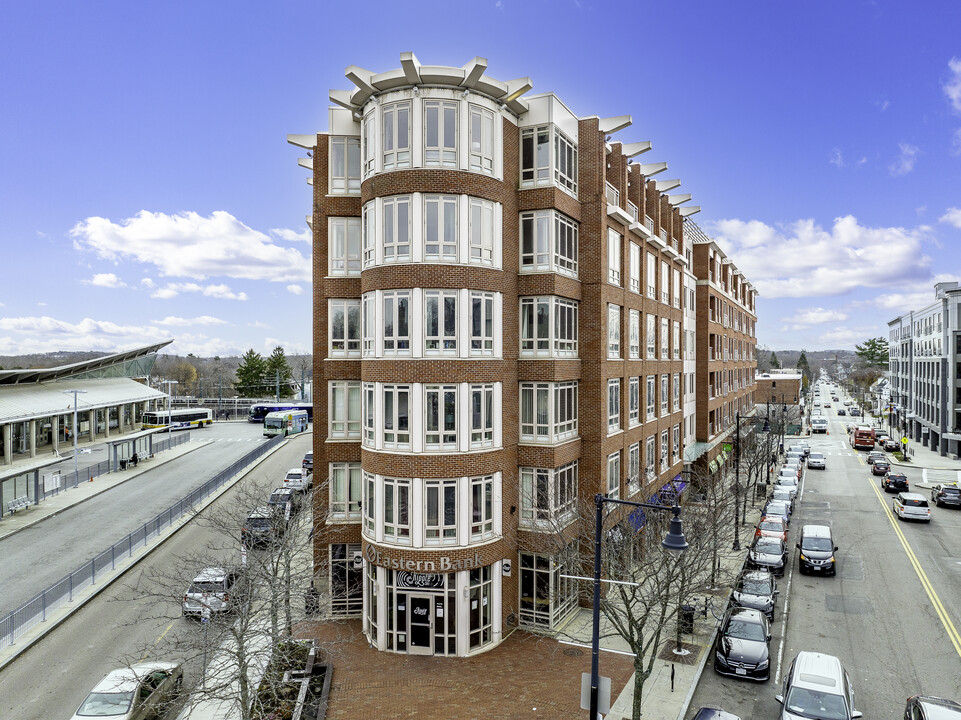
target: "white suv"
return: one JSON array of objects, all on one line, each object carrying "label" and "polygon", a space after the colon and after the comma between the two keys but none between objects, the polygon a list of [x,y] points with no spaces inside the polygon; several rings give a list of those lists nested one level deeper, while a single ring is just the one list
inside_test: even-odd
[{"label": "white suv", "polygon": [[931,518],[931,512],[926,498],[918,493],[906,492],[899,492],[893,502],[893,511],[899,519],[912,519],[930,522]]},{"label": "white suv", "polygon": [[230,591],[237,577],[235,572],[219,567],[208,567],[203,570],[194,578],[183,597],[182,606],[182,613],[184,617],[191,615],[202,617],[205,606],[213,614],[229,612],[231,608],[230,597]]},{"label": "white suv", "polygon": [[303,492],[309,489],[311,482],[310,477],[306,469],[302,468],[292,468],[286,472],[284,480],[284,487]]}]

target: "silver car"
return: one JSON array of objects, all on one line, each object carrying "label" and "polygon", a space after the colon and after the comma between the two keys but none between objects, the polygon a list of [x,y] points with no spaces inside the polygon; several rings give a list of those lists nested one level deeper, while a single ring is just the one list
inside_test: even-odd
[{"label": "silver car", "polygon": [[821,453],[812,452],[808,457],[807,466],[810,469],[826,469],[825,456]]},{"label": "silver car", "polygon": [[182,665],[171,662],[149,662],[111,671],[90,692],[70,720],[88,720],[92,717],[109,718],[116,720],[146,720],[163,716],[171,702],[180,691],[183,679]]},{"label": "silver car", "polygon": [[193,615],[199,617],[203,617],[205,608],[211,614],[223,613],[231,611],[230,591],[237,577],[236,572],[218,567],[208,567],[201,571],[193,580],[183,596],[182,607],[183,616]]}]

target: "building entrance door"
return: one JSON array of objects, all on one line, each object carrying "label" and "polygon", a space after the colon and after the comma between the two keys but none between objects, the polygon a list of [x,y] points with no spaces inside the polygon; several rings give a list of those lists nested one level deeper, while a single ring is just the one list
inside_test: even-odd
[{"label": "building entrance door", "polygon": [[408,599],[410,610],[408,617],[408,652],[412,654],[433,655],[433,623],[432,614],[433,596],[426,594],[409,594]]}]

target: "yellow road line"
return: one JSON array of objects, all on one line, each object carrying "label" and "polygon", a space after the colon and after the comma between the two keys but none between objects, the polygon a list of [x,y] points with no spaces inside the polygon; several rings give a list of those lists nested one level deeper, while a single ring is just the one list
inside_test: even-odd
[{"label": "yellow road line", "polygon": [[[165,629],[156,639],[152,645],[156,646],[173,626],[174,622],[171,622]],[[150,654],[150,649],[140,658],[140,662],[143,662]]]},{"label": "yellow road line", "polygon": [[949,638],[958,655],[961,656],[961,637],[951,620],[939,597],[927,577],[918,559],[898,524],[900,522],[889,507],[886,499],[879,488],[874,482],[872,477],[870,485],[882,506],[886,516],[901,544],[939,618],[946,630]]}]

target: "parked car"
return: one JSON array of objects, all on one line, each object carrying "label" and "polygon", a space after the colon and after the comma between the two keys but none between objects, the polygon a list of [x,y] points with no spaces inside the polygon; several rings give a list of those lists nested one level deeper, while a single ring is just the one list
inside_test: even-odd
[{"label": "parked car", "polygon": [[899,472],[889,472],[880,481],[881,488],[886,492],[897,492],[909,490],[909,483],[906,475]]},{"label": "parked car", "polygon": [[837,657],[815,652],[803,651],[798,653],[785,677],[782,693],[774,697],[782,706],[779,720],[854,720],[864,715],[854,708],[854,693],[848,676]]},{"label": "parked car", "polygon": [[283,482],[285,487],[304,492],[308,490],[312,483],[311,476],[302,468],[291,468],[286,474]]},{"label": "parked car", "polygon": [[290,503],[291,515],[300,509],[302,501],[302,495],[291,488],[287,487],[278,487],[271,491],[266,504],[275,512],[285,511],[287,504]]},{"label": "parked car", "polygon": [[877,460],[886,460],[886,456],[884,452],[871,450],[868,454],[866,460],[867,464],[871,465]]},{"label": "parked car", "polygon": [[771,637],[768,619],[761,611],[751,608],[734,607],[725,612],[715,645],[714,670],[720,674],[762,681],[768,680],[770,676],[770,662],[769,645]]},{"label": "parked car", "polygon": [[891,452],[900,450],[900,446],[898,442],[894,438],[889,438],[882,443],[882,449],[886,451]]},{"label": "parked car", "polygon": [[769,515],[762,517],[755,530],[755,537],[774,537],[787,542],[788,526],[783,517],[775,515]]},{"label": "parked car", "polygon": [[184,594],[182,604],[182,616],[194,615],[200,617],[204,608],[206,606],[212,614],[228,612],[232,609],[230,592],[237,579],[238,574],[234,571],[218,567],[208,567],[201,571],[193,580]]},{"label": "parked car", "polygon": [[792,494],[791,489],[785,486],[777,485],[779,486],[774,486],[770,496],[770,500],[776,500],[788,503],[792,513],[794,510],[794,494]]},{"label": "parked car", "polygon": [[846,410],[843,408],[839,408],[837,411],[837,415],[840,416],[846,416],[847,414]]},{"label": "parked car", "polygon": [[886,475],[890,471],[891,467],[887,459],[879,459],[874,461],[871,471],[873,475]]},{"label": "parked car", "polygon": [[961,507],[961,488],[954,484],[939,483],[932,488],[931,498],[936,504],[937,507],[949,505],[956,507]]},{"label": "parked car", "polygon": [[893,512],[900,519],[915,519],[930,522],[931,518],[930,509],[927,500],[920,494],[908,492],[900,492],[895,498],[893,502]]},{"label": "parked car", "polygon": [[313,469],[313,451],[307,451],[304,456],[302,463],[302,469],[306,471],[308,475],[312,473]]},{"label": "parked car", "polygon": [[698,709],[696,713],[691,720],[741,720],[740,717],[720,709],[707,707],[703,707]]},{"label": "parked car", "polygon": [[798,475],[795,468],[781,468],[775,481],[779,483],[783,480],[788,480],[795,484],[798,482]]},{"label": "parked car", "polygon": [[792,478],[779,478],[778,483],[774,487],[775,492],[780,491],[789,493],[792,499],[791,507],[793,512],[793,500],[796,496],[798,492],[798,484],[796,479]]},{"label": "parked car", "polygon": [[777,577],[783,576],[787,560],[787,552],[784,542],[773,538],[762,538],[755,539],[749,550],[747,562],[748,567],[767,570]]},{"label": "parked car", "polygon": [[261,506],[252,510],[248,515],[241,529],[241,535],[244,546],[249,547],[269,545],[282,535],[286,527],[286,520],[284,516],[276,512],[269,506]]},{"label": "parked car", "polygon": [[961,704],[950,700],[929,696],[918,695],[907,698],[904,714],[904,720],[961,720]]},{"label": "parked car", "polygon": [[769,500],[764,506],[761,512],[761,517],[780,517],[784,519],[785,525],[789,524],[791,512],[790,505],[780,501]]},{"label": "parked car", "polygon": [[889,435],[882,433],[877,436],[876,441],[879,446],[883,446],[883,443],[887,440],[891,439]]},{"label": "parked car", "polygon": [[93,688],[73,715],[71,720],[87,720],[91,717],[107,717],[117,720],[139,720],[163,716],[172,700],[180,693],[183,680],[182,666],[178,663],[157,661],[137,664],[111,671]]},{"label": "parked car", "polygon": [[766,614],[769,620],[773,620],[776,601],[779,591],[774,577],[767,569],[744,570],[736,581],[732,590],[731,601],[735,606],[753,608]]},{"label": "parked car", "polygon": [[849,411],[849,415],[851,416],[860,417],[862,413],[861,413],[860,409],[856,407],[852,407]]},{"label": "parked car", "polygon": [[805,463],[805,458],[802,450],[789,450],[786,456],[785,462],[789,464],[795,462],[799,464],[803,467]]},{"label": "parked car", "polygon": [[802,440],[798,444],[803,448],[805,457],[806,459],[810,455],[811,449],[810,444],[806,441]]},{"label": "parked car", "polygon": [[847,399],[843,401],[843,405],[845,406],[849,406],[853,404],[852,400],[848,399]]},{"label": "parked car", "polygon": [[830,527],[825,525],[812,525],[802,526],[800,539],[796,545],[798,552],[798,568],[800,573],[811,572],[818,572],[832,575],[836,575],[836,554],[837,548]]},{"label": "parked car", "polygon": [[808,469],[819,469],[826,470],[826,465],[825,456],[821,453],[816,453],[812,452],[808,458],[807,465]]}]

